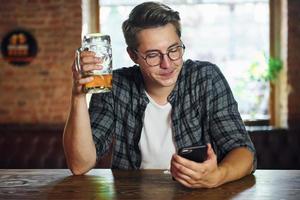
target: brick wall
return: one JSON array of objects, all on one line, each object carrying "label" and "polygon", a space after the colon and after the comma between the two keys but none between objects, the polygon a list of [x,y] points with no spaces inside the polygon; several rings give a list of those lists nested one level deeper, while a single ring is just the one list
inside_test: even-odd
[{"label": "brick wall", "polygon": [[288,123],[290,128],[300,128],[300,118],[300,0],[289,0],[288,3],[288,73],[288,83],[291,87],[291,91],[288,97]]},{"label": "brick wall", "polygon": [[23,124],[27,123],[54,124],[63,124],[67,116],[71,84],[71,78],[70,67],[73,61],[74,51],[80,44],[82,20],[81,19],[81,0],[18,0],[16,1],[0,0],[0,41],[10,31],[17,28],[23,28],[31,33],[37,41],[38,47],[38,52],[36,57],[30,64],[23,67],[17,67],[8,63],[3,60],[1,54],[0,67],[0,124],[7,123],[19,123]]}]

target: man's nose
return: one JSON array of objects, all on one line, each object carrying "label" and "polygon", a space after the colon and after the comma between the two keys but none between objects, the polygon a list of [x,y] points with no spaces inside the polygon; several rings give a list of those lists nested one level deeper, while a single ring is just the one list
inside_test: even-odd
[{"label": "man's nose", "polygon": [[160,67],[163,68],[167,68],[171,67],[171,61],[167,54],[162,54]]}]

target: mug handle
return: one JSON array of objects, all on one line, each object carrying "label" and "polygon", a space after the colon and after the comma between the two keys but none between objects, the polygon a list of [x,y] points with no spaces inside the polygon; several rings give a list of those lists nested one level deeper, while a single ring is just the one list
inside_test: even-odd
[{"label": "mug handle", "polygon": [[82,72],[80,62],[80,53],[82,52],[82,48],[81,47],[76,50],[75,59],[75,68],[77,72],[81,73]]}]

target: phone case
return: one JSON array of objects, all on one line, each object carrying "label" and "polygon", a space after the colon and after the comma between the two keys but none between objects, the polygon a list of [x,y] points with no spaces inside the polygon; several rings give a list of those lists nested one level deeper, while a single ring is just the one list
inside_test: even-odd
[{"label": "phone case", "polygon": [[179,149],[178,154],[179,155],[187,159],[197,162],[204,162],[207,158],[207,146],[205,145],[199,145],[201,146],[196,146],[186,147]]}]

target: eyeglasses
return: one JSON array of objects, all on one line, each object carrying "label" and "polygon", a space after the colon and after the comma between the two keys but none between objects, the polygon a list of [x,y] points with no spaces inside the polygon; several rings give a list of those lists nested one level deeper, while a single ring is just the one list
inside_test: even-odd
[{"label": "eyeglasses", "polygon": [[169,56],[168,57],[171,61],[175,61],[179,59],[183,56],[185,48],[184,44],[182,44],[169,48],[168,51],[166,53],[162,53],[159,51],[153,51],[145,55],[145,57],[141,55],[141,53],[136,50],[134,50],[140,57],[144,59],[149,66],[157,66],[161,64],[163,59],[164,54],[165,55]]}]

